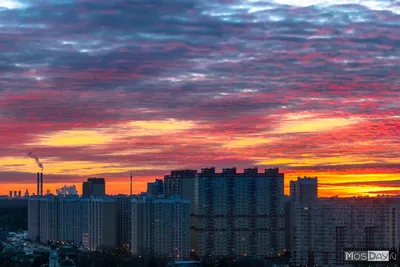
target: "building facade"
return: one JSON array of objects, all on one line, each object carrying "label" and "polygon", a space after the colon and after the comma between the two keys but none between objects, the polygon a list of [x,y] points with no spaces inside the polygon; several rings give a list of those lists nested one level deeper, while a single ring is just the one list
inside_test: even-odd
[{"label": "building facade", "polygon": [[[305,177],[303,178],[298,177],[296,181],[290,181],[290,196],[288,200],[285,204],[285,249],[290,250],[292,246],[294,231],[295,227],[297,229],[296,231],[301,233],[301,236],[311,232],[311,208],[308,207],[314,203],[318,200],[318,178]],[[310,236],[306,238],[305,236],[302,239],[302,245],[304,248],[309,246],[309,242],[311,242]],[[302,225],[298,225],[297,221],[301,221]],[[298,239],[295,240],[298,242]]]},{"label": "building facade", "polygon": [[195,178],[197,174],[197,170],[174,170],[168,175],[164,175],[164,193],[165,197],[178,196],[184,199],[189,199],[192,203],[194,199],[194,184]]},{"label": "building facade", "polygon": [[198,240],[198,236],[195,230],[195,225],[196,221],[195,216],[195,203],[194,199],[195,193],[195,179],[197,174],[197,170],[174,170],[168,175],[164,175],[164,193],[165,197],[179,196],[183,199],[187,199],[190,203],[190,224],[191,228],[190,239],[190,245],[193,250],[197,247]]},{"label": "building facade", "polygon": [[266,169],[264,173],[259,173],[257,168],[245,169],[243,173],[237,173],[235,168],[223,169],[222,173],[216,173],[214,168],[203,169],[195,178],[195,197],[194,201],[195,211],[194,236],[193,240],[197,240],[197,244],[192,249],[200,256],[210,255],[218,257],[229,255],[275,256],[283,254],[284,250],[284,174],[279,172],[279,169]]},{"label": "building facade", "polygon": [[82,244],[83,234],[88,232],[88,208],[89,200],[77,197],[66,197],[64,198],[59,198],[58,205],[59,227],[58,240],[71,243],[78,244]]},{"label": "building facade", "polygon": [[294,226],[291,256],[292,264],[296,265],[319,266],[350,266],[344,260],[344,250],[349,249],[372,250],[397,248],[399,244],[399,216],[400,206],[387,199],[361,198],[332,198],[328,199],[321,199],[310,205],[298,202],[294,204],[293,212],[296,218],[296,222]]},{"label": "building facade", "polygon": [[30,197],[28,201],[28,236],[31,240],[38,241],[40,238],[40,198],[38,197]]},{"label": "building facade", "polygon": [[88,233],[88,199],[76,197],[66,197],[46,196],[44,197],[31,197],[28,202],[28,237],[33,240],[39,240],[45,243],[50,240],[55,241],[60,241],[78,244],[82,244],[83,233]]},{"label": "building facade", "polygon": [[132,199],[131,207],[132,211],[132,238],[131,251],[133,255],[144,257],[162,257],[172,259],[189,259],[190,253],[190,204],[188,200],[181,199],[177,197],[167,199],[159,197],[147,196],[137,196]]},{"label": "building facade", "polygon": [[46,196],[45,197],[41,197],[40,202],[40,241],[45,243],[51,240],[59,240],[59,230],[60,232],[59,223],[59,207],[58,203],[59,201],[58,197]]},{"label": "building facade", "polygon": [[117,245],[123,247],[129,247],[131,244],[131,206],[130,197],[123,195],[118,195],[114,197],[116,204],[116,223]]},{"label": "building facade", "polygon": [[89,199],[88,212],[88,239],[89,250],[97,250],[104,247],[107,248],[115,248],[117,245],[117,226],[116,222],[117,216],[116,209],[116,200],[112,198],[106,197],[98,198],[100,197],[92,197]]}]

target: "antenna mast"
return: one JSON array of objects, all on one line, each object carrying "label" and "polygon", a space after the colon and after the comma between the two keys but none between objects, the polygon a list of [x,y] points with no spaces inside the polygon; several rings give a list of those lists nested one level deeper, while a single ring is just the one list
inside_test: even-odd
[{"label": "antenna mast", "polygon": [[132,196],[132,177],[133,179],[132,172],[132,168],[131,166],[130,180],[130,196]]}]

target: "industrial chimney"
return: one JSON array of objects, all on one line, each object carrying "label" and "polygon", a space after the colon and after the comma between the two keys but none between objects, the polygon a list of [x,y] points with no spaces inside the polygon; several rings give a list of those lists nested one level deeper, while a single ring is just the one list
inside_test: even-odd
[{"label": "industrial chimney", "polygon": [[40,187],[41,187],[40,190],[40,195],[43,196],[43,172],[41,172]]},{"label": "industrial chimney", "polygon": [[37,196],[39,196],[40,192],[40,175],[38,171],[37,176]]}]

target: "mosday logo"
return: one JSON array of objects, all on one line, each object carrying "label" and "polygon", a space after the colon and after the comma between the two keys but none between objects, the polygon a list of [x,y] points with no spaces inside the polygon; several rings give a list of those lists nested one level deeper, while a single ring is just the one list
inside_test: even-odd
[{"label": "mosday logo", "polygon": [[373,262],[383,262],[396,261],[397,259],[397,255],[395,251],[383,250],[377,250],[375,251],[345,251],[345,261],[359,261],[368,262],[366,261]]},{"label": "mosday logo", "polygon": [[389,261],[389,251],[368,251],[368,261]]},{"label": "mosday logo", "polygon": [[366,251],[348,251],[350,252],[345,252],[345,261],[368,261],[368,252]]}]

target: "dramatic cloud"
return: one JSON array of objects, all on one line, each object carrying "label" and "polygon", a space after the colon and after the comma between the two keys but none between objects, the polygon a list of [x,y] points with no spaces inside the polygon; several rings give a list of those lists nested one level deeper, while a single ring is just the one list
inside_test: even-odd
[{"label": "dramatic cloud", "polygon": [[[285,0],[268,1],[258,0],[157,0],[150,3],[124,0],[110,1],[76,0],[2,0],[0,6],[0,171],[1,194],[6,194],[9,187],[26,187],[34,191],[34,174],[39,168],[24,155],[33,150],[46,167],[46,186],[53,191],[67,183],[77,183],[89,176],[104,176],[110,184],[107,188],[111,194],[119,192],[128,180],[130,167],[134,166],[137,191],[143,191],[146,181],[157,178],[176,168],[229,167],[278,166],[286,173],[287,181],[303,175],[315,175],[320,178],[322,195],[375,194],[382,191],[394,192],[393,184],[377,183],[381,178],[400,179],[400,16],[400,6],[396,1],[382,0],[299,1]],[[371,184],[357,184],[364,179]]]}]

